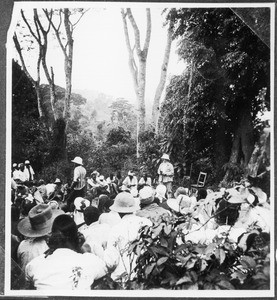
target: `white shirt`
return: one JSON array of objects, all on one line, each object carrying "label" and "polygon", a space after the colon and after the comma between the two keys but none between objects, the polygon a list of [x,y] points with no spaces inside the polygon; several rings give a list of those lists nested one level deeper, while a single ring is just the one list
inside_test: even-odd
[{"label": "white shirt", "polygon": [[38,239],[37,237],[36,239],[32,238],[28,238],[20,242],[17,252],[17,256],[20,267],[21,267],[24,271],[27,264],[36,257],[44,253],[48,248],[48,246],[44,238]]},{"label": "white shirt", "polygon": [[100,225],[98,221],[88,225],[85,224],[78,229],[84,236],[85,239],[87,243],[96,243],[100,244],[103,248],[106,248],[107,242],[111,227],[107,224],[101,224]]},{"label": "white shirt", "polygon": [[111,227],[121,222],[121,218],[117,212],[112,211],[108,213],[102,213],[99,218],[99,224],[107,224],[111,226]]},{"label": "white shirt", "polygon": [[143,176],[141,179],[140,177],[139,184],[140,185],[144,185],[151,186],[152,185],[152,181],[150,177],[147,177],[146,182]]},{"label": "white shirt", "polygon": [[84,167],[82,166],[77,166],[74,170],[74,172],[73,181],[78,183],[77,184],[74,188],[76,190],[80,190],[85,186],[86,182],[85,178],[86,176],[86,171]]},{"label": "white shirt", "polygon": [[131,261],[128,255],[128,247],[129,243],[133,241],[137,238],[139,233],[139,229],[145,225],[152,226],[152,222],[148,219],[141,217],[139,217],[133,214],[129,214],[124,216],[118,224],[112,227],[108,240],[107,246],[110,247],[114,246],[119,251],[120,255],[119,263],[117,267],[111,275],[112,279],[115,280],[119,278],[125,271],[129,274],[134,269],[135,265],[135,258],[133,261],[132,265],[130,266]]},{"label": "white shirt", "polygon": [[33,259],[26,267],[26,277],[27,281],[32,281],[37,290],[72,290],[76,289],[81,290],[88,290],[93,282],[97,279],[105,276],[108,271],[108,268],[117,264],[118,257],[112,259],[112,254],[108,257],[104,257],[104,261],[92,253],[87,253],[81,254],[66,248],[61,248],[54,251],[54,253],[45,257],[44,254]]},{"label": "white shirt", "polygon": [[[29,166],[29,170],[28,169],[25,165],[24,171],[23,171],[25,175],[26,180],[28,181],[32,181],[34,178],[34,174],[35,174],[33,169],[32,166]],[[30,172],[28,171],[30,170]]]},{"label": "white shirt", "polygon": [[17,169],[16,168],[13,172],[13,179],[15,180],[20,179],[20,175],[21,177],[20,173],[22,172]]},{"label": "white shirt", "polygon": [[168,161],[164,162],[162,162],[159,167],[158,170],[159,177],[159,181],[164,182],[162,183],[172,182],[173,180],[174,172],[174,168],[172,164]]},{"label": "white shirt", "polygon": [[129,188],[131,189],[134,188],[136,189],[138,184],[137,177],[135,176],[132,177],[132,179],[128,176],[124,179],[123,184],[124,185]]},{"label": "white shirt", "polygon": [[22,182],[23,182],[27,181],[29,176],[27,177],[25,172],[20,170],[18,170],[18,172],[16,176],[17,177],[13,179],[17,179],[21,181]]}]

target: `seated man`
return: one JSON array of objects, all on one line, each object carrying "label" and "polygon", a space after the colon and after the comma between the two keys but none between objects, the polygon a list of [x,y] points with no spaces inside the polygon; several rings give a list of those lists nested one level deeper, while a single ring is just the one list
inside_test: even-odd
[{"label": "seated man", "polygon": [[160,206],[156,203],[154,201],[154,192],[155,192],[151,187],[145,186],[147,187],[142,188],[139,193],[140,204],[141,210],[138,210],[136,213],[137,216],[144,217],[149,219],[153,222],[157,221],[163,216],[170,215],[170,211]]},{"label": "seated man", "polygon": [[[138,193],[137,186],[138,188],[138,183],[137,178],[133,172],[131,171],[129,171],[128,174],[128,176],[124,179],[123,184],[124,187],[128,189],[134,198],[135,197],[136,197]],[[123,186],[122,188],[122,190],[124,190]]]},{"label": "seated man", "polygon": [[140,179],[138,185],[138,190],[139,190],[146,186],[150,186],[151,188],[152,184],[152,180],[150,176],[149,177],[146,171],[144,171],[141,178]]}]

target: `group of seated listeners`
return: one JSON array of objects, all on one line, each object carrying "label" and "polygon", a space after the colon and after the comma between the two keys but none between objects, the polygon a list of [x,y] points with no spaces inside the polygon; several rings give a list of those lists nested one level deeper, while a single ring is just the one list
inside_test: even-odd
[{"label": "group of seated listeners", "polygon": [[[91,289],[95,281],[109,274],[114,281],[122,280],[122,273],[130,274],[135,267],[136,259],[130,261],[128,245],[139,237],[140,229],[144,226],[152,226],[166,216],[190,215],[192,222],[182,228],[186,234],[186,241],[205,244],[212,243],[213,239],[228,229],[230,242],[239,243],[244,234],[248,234],[248,227],[255,223],[261,231],[269,235],[270,231],[269,197],[260,188],[253,186],[246,181],[228,189],[222,188],[215,191],[203,188],[194,193],[186,187],[178,187],[171,197],[167,197],[165,184],[160,183],[153,187],[150,177],[145,174],[139,182],[133,173],[129,172],[126,178],[119,183],[119,179],[112,175],[106,178],[95,171],[87,180],[87,193],[85,197],[76,197],[70,210],[66,202],[67,188],[57,178],[49,192],[43,180],[35,184],[15,180],[16,185],[11,203],[11,251],[12,259],[18,264],[25,274],[25,282],[21,289],[56,290],[87,290]],[[232,214],[225,208],[232,205]]]}]

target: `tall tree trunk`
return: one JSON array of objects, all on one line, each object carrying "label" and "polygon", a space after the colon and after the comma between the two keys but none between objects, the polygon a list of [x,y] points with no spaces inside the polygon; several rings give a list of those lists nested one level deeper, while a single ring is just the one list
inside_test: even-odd
[{"label": "tall tree trunk", "polygon": [[53,128],[53,136],[50,155],[52,161],[59,161],[65,159],[66,159],[66,150],[65,152],[66,146],[66,124],[65,120],[61,117],[56,120],[55,121]]},{"label": "tall tree trunk", "polygon": [[171,20],[169,24],[169,26],[167,34],[167,40],[164,55],[163,62],[161,68],[160,80],[155,93],[152,111],[152,121],[155,127],[155,131],[157,135],[158,132],[158,121],[160,113],[160,101],[162,93],[163,92],[166,81],[167,72],[170,54],[172,41],[173,27],[173,21]]},{"label": "tall tree trunk", "polygon": [[[128,62],[133,81],[135,93],[136,94],[138,111],[137,112],[137,159],[139,156],[139,134],[145,130],[145,96],[146,76],[146,72],[147,58],[151,35],[151,13],[149,8],[146,9],[147,22],[145,42],[144,43],[143,49],[141,49],[140,42],[140,32],[133,16],[130,8],[126,8],[126,13],[123,8],[121,11],[126,44],[129,56]],[[134,48],[132,49],[131,45],[128,31],[128,27],[126,18],[127,16],[132,26],[134,34],[135,40],[134,44]],[[134,55],[134,49],[138,59],[138,66],[137,66]]]}]

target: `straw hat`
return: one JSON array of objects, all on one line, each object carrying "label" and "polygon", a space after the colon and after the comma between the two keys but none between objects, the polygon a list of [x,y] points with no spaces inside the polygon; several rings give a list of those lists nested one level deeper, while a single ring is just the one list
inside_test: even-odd
[{"label": "straw hat", "polygon": [[132,213],[140,209],[139,204],[138,206],[138,201],[135,201],[134,197],[129,193],[124,192],[120,192],[116,197],[114,201],[114,203],[110,208],[111,211],[114,211],[120,213]]},{"label": "straw hat", "polygon": [[161,158],[161,159],[170,160],[169,155],[164,153]]},{"label": "straw hat", "polygon": [[146,186],[142,188],[139,192],[140,203],[146,205],[152,203],[154,200],[154,191],[151,187],[147,186]]},{"label": "straw hat", "polygon": [[39,204],[35,206],[29,211],[28,216],[21,220],[18,224],[18,231],[24,236],[33,238],[34,237],[41,237],[46,235],[50,233],[51,231],[52,224],[55,218],[59,215],[65,213],[61,210],[55,209],[53,209],[47,204]]},{"label": "straw hat", "polygon": [[87,207],[91,206],[90,205],[90,201],[86,199],[85,199],[82,197],[77,197],[74,201],[74,205],[76,209],[76,210],[81,211],[82,211],[82,207],[83,209],[83,210]]},{"label": "straw hat", "polygon": [[81,165],[83,165],[83,161],[81,157],[76,156],[72,161],[71,159],[71,162]]}]

